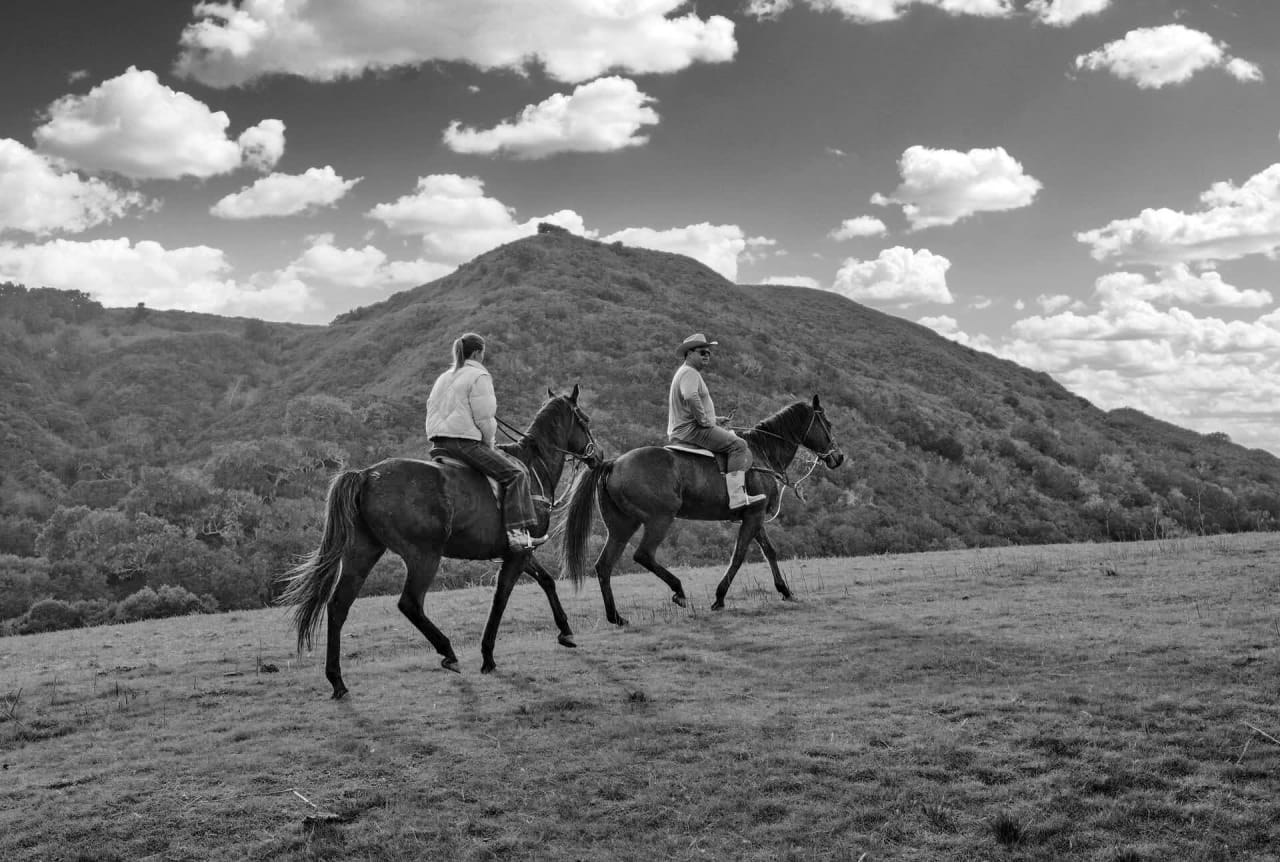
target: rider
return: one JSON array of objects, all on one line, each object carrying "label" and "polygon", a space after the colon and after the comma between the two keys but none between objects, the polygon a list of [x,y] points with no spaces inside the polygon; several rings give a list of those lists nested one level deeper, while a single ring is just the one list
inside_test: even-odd
[{"label": "rider", "polygon": [[728,418],[716,416],[713,402],[700,370],[709,366],[713,347],[718,346],[718,342],[708,341],[701,332],[686,337],[675,352],[683,361],[674,374],[669,393],[668,437],[673,442],[682,442],[727,455],[727,470],[725,477],[730,509],[738,509],[766,500],[765,495],[750,495],[744,490],[745,472],[751,465],[752,457],[747,443],[730,430],[721,426]]},{"label": "rider", "polygon": [[428,399],[425,424],[426,434],[433,444],[433,452],[438,450],[465,463],[498,482],[502,491],[502,514],[509,547],[514,552],[528,551],[545,541],[545,537],[532,538],[528,528],[537,523],[527,475],[524,466],[495,447],[497,405],[491,376],[482,363],[485,356],[485,341],[480,335],[468,332],[456,339],[452,347],[453,365],[437,378]]}]

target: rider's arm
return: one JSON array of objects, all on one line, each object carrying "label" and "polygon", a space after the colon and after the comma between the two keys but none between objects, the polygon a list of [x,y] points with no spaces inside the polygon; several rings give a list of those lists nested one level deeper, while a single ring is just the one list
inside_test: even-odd
[{"label": "rider's arm", "polygon": [[473,420],[481,433],[483,442],[491,447],[495,445],[497,425],[496,420],[497,404],[491,376],[483,373],[473,382],[468,395]]}]

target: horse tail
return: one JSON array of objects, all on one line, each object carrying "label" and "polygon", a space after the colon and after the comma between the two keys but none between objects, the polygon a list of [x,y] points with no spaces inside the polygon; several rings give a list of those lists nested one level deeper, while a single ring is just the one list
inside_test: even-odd
[{"label": "horse tail", "polygon": [[[598,490],[612,472],[614,461],[610,460],[586,470],[578,476],[570,492],[566,515],[563,522],[562,569],[568,576],[576,588],[580,587],[585,575],[587,564],[587,549]],[[599,494],[608,493],[600,489]]]},{"label": "horse tail", "polygon": [[339,581],[342,556],[349,543],[353,527],[358,517],[358,499],[363,480],[362,472],[349,470],[341,473],[332,480],[328,493],[322,538],[319,546],[308,554],[295,566],[283,574],[280,579],[286,586],[276,601],[276,605],[295,606],[293,620],[297,635],[297,648],[299,652],[310,648],[319,628],[323,611],[331,599]]}]

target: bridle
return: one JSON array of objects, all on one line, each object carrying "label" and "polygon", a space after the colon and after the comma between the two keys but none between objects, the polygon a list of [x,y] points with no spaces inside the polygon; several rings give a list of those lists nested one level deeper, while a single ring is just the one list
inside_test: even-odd
[{"label": "bridle", "polygon": [[[575,404],[566,397],[562,396],[569,409],[572,420],[580,427],[587,437],[587,443],[582,452],[575,452],[553,444],[543,442],[539,444],[559,453],[574,461],[574,473],[584,464],[590,466],[597,461],[599,448],[590,428],[589,419],[579,406]],[[499,417],[494,416],[499,428],[514,442],[519,443],[529,436]],[[545,494],[532,494],[533,500],[546,502],[550,508],[554,509],[559,501],[555,499],[553,487],[550,497]],[[530,474],[539,487],[540,492],[546,490],[536,470],[529,470]],[[543,467],[550,473],[550,469],[539,451],[533,456],[543,461]]]},{"label": "bridle", "polygon": [[[809,422],[798,439],[793,439],[760,427],[732,429],[747,431],[772,437],[808,450],[812,454],[812,458],[806,458],[807,468],[799,478],[791,480],[785,467],[781,469],[754,465],[748,469],[773,475],[781,484],[792,489],[799,500],[806,501],[799,486],[809,478],[816,469],[817,463],[823,463],[840,449],[834,438],[833,429],[822,408],[818,407],[812,410]],[[803,442],[809,435],[814,423],[820,420],[831,446],[825,452],[817,452]],[[779,498],[779,507],[770,520],[778,516],[781,506],[781,498]]]}]

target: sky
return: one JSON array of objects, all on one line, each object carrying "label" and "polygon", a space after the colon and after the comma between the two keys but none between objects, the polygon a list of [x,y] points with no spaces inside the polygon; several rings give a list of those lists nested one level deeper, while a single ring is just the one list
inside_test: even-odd
[{"label": "sky", "polygon": [[[0,68],[0,281],[85,291],[99,301],[317,324],[447,274],[460,264],[551,222],[589,238],[688,254],[737,284],[795,284],[831,291],[1049,375],[1104,410],[1129,406],[1174,424],[1280,454],[1280,3],[1270,0],[654,0],[232,0],[225,2],[24,0],[7,9]],[[714,336],[715,320],[690,320],[688,329]]]}]

